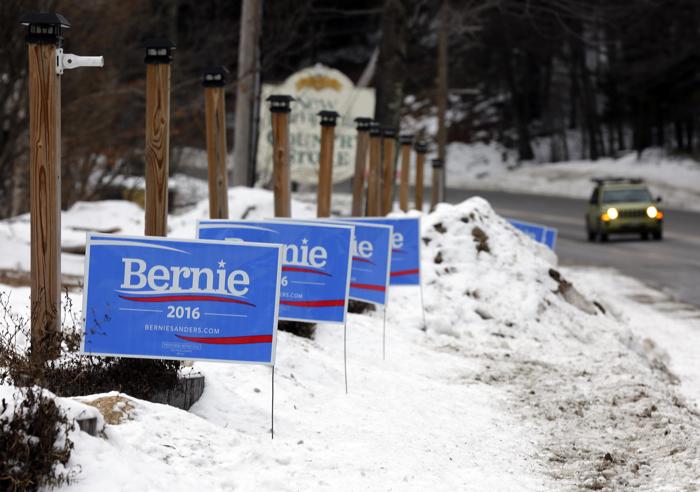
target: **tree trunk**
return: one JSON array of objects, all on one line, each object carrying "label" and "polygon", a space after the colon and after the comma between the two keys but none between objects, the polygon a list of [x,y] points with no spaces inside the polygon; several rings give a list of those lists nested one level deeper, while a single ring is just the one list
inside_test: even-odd
[{"label": "tree trunk", "polygon": [[400,121],[400,110],[403,98],[403,86],[405,74],[406,42],[406,10],[402,0],[386,0],[383,8],[381,24],[382,35],[375,79],[376,98],[375,119],[382,126],[397,129]]},{"label": "tree trunk", "polygon": [[234,186],[246,186],[249,182],[248,170],[251,157],[251,126],[256,96],[255,85],[257,78],[256,72],[258,55],[259,17],[261,12],[259,0],[243,0],[241,8],[241,14],[238,59],[238,74],[236,98],[234,150],[234,166],[232,180]]}]

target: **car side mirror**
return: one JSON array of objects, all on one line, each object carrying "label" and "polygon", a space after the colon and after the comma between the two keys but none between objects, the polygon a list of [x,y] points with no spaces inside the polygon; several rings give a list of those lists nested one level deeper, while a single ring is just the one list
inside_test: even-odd
[{"label": "car side mirror", "polygon": [[660,196],[659,196],[656,198],[656,202],[659,203],[663,202],[662,201],[662,197]]}]

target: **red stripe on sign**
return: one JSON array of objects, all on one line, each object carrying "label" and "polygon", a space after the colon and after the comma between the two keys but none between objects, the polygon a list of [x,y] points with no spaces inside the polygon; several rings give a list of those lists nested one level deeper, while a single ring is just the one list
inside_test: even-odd
[{"label": "red stripe on sign", "polygon": [[308,268],[301,267],[283,266],[282,271],[302,272],[307,273],[312,273],[320,275],[328,276],[332,276],[329,273],[319,270]]},{"label": "red stripe on sign", "polygon": [[386,290],[384,285],[369,284],[351,283],[350,287],[353,288],[363,289],[367,290],[382,291],[382,292]]},{"label": "red stripe on sign", "polygon": [[255,305],[247,301],[216,296],[206,295],[177,295],[153,297],[137,297],[120,295],[119,297],[123,299],[138,302],[146,302],[150,303],[155,302],[166,302],[189,301],[208,301],[223,302],[253,306]]},{"label": "red stripe on sign", "polygon": [[405,251],[401,249],[397,249],[396,248],[392,249],[392,252],[395,253],[404,253]]},{"label": "red stripe on sign", "polygon": [[272,342],[272,335],[238,336],[240,337],[193,337],[181,335],[177,335],[175,336],[183,340],[199,343],[210,344],[236,345],[243,344],[270,343]]},{"label": "red stripe on sign", "polygon": [[344,306],[346,302],[342,299],[338,300],[331,300],[309,301],[293,301],[281,300],[279,304],[283,305],[299,307],[331,307]]},{"label": "red stripe on sign", "polygon": [[417,274],[419,273],[419,269],[412,269],[410,270],[405,270],[401,271],[391,272],[390,276],[393,277],[402,276],[406,275]]},{"label": "red stripe on sign", "polygon": [[364,262],[364,263],[375,264],[371,260],[359,257],[352,257],[353,261]]}]

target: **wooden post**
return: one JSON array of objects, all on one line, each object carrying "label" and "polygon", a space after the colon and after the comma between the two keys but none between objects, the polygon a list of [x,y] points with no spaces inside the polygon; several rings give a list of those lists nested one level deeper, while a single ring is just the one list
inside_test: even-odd
[{"label": "wooden post", "polygon": [[373,122],[369,132],[369,165],[367,195],[367,216],[380,216],[380,207],[381,157],[381,131],[377,123]]},{"label": "wooden post", "polygon": [[228,70],[224,67],[212,67],[204,70],[203,77],[203,82],[205,97],[206,138],[207,147],[209,194],[209,214],[211,219],[228,219],[228,193],[226,155],[227,157],[225,98],[224,87]]},{"label": "wooden post", "polygon": [[273,175],[274,209],[275,217],[291,217],[291,203],[289,157],[289,120],[290,104],[293,99],[290,95],[270,95],[267,100],[269,101],[272,121],[273,157]]},{"label": "wooden post", "polygon": [[443,161],[438,158],[432,160],[432,172],[431,195],[431,212],[434,211],[437,205],[442,199],[441,193],[440,192],[441,188],[443,167]]},{"label": "wooden post", "polygon": [[355,169],[352,184],[353,195],[352,204],[352,217],[359,217],[363,215],[363,196],[365,173],[367,170],[367,156],[369,144],[369,130],[372,122],[371,118],[360,117],[355,119],[357,131]]},{"label": "wooden post", "polygon": [[339,115],[337,112],[324,110],[318,113],[320,118],[321,132],[319,167],[319,178],[317,192],[317,217],[329,217],[331,212],[332,178],[333,157],[336,120]]},{"label": "wooden post", "polygon": [[410,165],[410,158],[411,148],[414,139],[413,135],[402,135],[398,138],[401,145],[401,161],[400,178],[399,201],[400,207],[402,211],[407,212],[409,208],[409,187]]},{"label": "wooden post", "polygon": [[393,192],[395,176],[394,164],[395,160],[395,143],[396,131],[392,129],[384,129],[383,134],[383,167],[382,190],[382,215],[386,215],[390,213],[392,209],[393,199]]},{"label": "wooden post", "polygon": [[427,142],[421,141],[416,143],[415,147],[416,153],[416,166],[415,189],[415,209],[423,212],[424,196],[424,166],[426,154],[428,150]]},{"label": "wooden post", "polygon": [[60,291],[61,285],[60,246],[61,148],[61,124],[60,77],[57,71],[57,49],[61,47],[61,28],[70,28],[70,23],[62,16],[53,12],[24,15],[20,22],[27,27],[29,81],[29,139],[31,267],[31,355],[33,363],[38,367],[48,360],[58,357],[60,350]]},{"label": "wooden post", "polygon": [[142,44],[146,51],[145,62],[147,67],[146,74],[146,126],[145,149],[145,235],[156,236],[167,236],[169,156],[170,96],[170,83],[172,52],[176,46],[167,39],[148,39]]}]

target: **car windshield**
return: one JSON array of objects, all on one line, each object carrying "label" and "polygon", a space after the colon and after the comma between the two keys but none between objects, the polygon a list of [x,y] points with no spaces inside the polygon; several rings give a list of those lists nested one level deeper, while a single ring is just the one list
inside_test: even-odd
[{"label": "car windshield", "polygon": [[631,188],[628,189],[605,190],[603,193],[603,203],[639,202],[652,202],[650,192],[645,188]]}]

